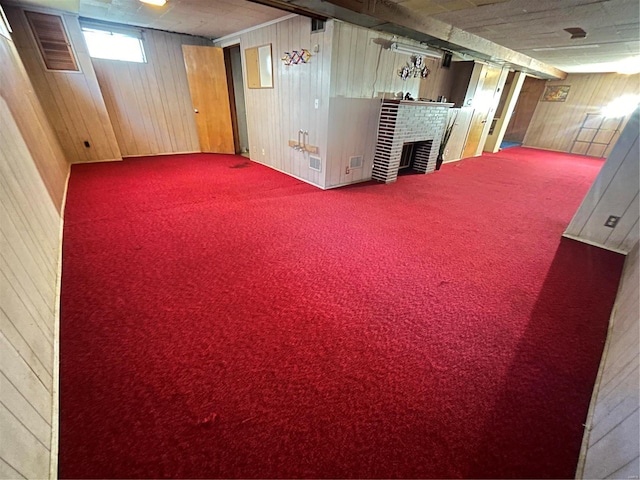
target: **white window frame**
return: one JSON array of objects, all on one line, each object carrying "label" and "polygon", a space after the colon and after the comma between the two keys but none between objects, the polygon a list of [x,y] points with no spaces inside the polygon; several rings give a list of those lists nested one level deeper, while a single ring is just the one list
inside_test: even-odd
[{"label": "white window frame", "polygon": [[[86,43],[89,56],[93,59],[141,64],[147,64],[148,62],[147,56],[144,44],[143,31],[136,28],[80,19],[80,24],[81,30]],[[134,60],[118,58],[108,58],[92,55],[88,42],[86,41],[85,30],[100,31],[113,35],[117,35],[137,39],[140,47],[140,52],[142,56],[142,62]]]}]

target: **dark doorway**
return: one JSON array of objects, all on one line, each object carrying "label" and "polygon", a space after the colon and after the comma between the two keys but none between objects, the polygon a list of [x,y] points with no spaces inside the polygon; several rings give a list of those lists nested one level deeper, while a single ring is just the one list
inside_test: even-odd
[{"label": "dark doorway", "polygon": [[235,45],[224,48],[224,55],[231,112],[231,117],[233,130],[235,154],[248,154],[249,150],[247,120],[244,92],[244,83],[243,78],[241,54],[239,45]]}]

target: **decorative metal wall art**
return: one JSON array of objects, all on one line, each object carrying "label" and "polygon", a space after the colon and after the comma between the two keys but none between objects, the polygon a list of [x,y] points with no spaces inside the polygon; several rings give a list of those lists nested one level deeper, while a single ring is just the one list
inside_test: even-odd
[{"label": "decorative metal wall art", "polygon": [[403,67],[398,71],[398,75],[405,81],[410,78],[427,78],[430,72],[430,71],[424,62],[424,57],[417,55],[416,56],[412,56],[410,61]]},{"label": "decorative metal wall art", "polygon": [[280,59],[284,62],[285,67],[286,66],[301,64],[307,63],[312,55],[307,49],[303,49],[299,51],[294,49],[292,52],[284,52],[284,56]]}]

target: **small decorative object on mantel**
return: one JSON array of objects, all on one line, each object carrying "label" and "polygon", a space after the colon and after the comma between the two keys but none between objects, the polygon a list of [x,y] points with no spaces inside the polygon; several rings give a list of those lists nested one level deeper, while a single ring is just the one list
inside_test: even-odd
[{"label": "small decorative object on mantel", "polygon": [[424,62],[424,57],[417,55],[411,57],[411,60],[403,67],[398,71],[398,75],[405,81],[409,78],[427,78],[430,72],[430,71]]},{"label": "small decorative object on mantel", "polygon": [[285,52],[283,57],[281,59],[284,63],[285,66],[288,66],[308,63],[311,56],[312,56],[308,49],[302,49],[299,51],[294,49],[291,54],[291,52]]}]

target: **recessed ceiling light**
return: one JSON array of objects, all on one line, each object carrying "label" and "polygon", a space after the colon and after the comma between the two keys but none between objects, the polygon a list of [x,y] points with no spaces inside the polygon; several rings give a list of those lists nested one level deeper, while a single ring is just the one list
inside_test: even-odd
[{"label": "recessed ceiling light", "polygon": [[143,3],[156,6],[163,6],[166,4],[167,0],[138,0],[142,3]]},{"label": "recessed ceiling light", "polygon": [[626,59],[619,62],[618,63],[616,70],[617,73],[630,75],[640,73],[640,56],[631,57]]}]

